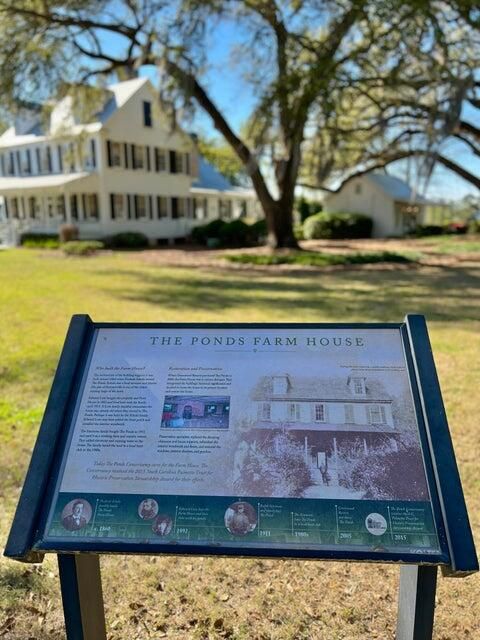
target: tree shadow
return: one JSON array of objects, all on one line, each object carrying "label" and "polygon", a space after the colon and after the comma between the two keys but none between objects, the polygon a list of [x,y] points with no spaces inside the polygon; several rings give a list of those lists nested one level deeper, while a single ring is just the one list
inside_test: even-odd
[{"label": "tree shadow", "polygon": [[267,316],[272,320],[313,321],[400,321],[406,313],[422,313],[432,320],[449,322],[460,321],[475,321],[480,319],[480,269],[476,267],[421,267],[414,269],[393,269],[387,270],[352,268],[331,271],[285,272],[273,268],[268,272],[253,274],[249,271],[227,271],[215,268],[201,268],[194,270],[171,268],[165,278],[166,269],[161,269],[157,276],[154,271],[133,270],[117,272],[122,276],[122,290],[105,289],[105,293],[124,301],[145,303],[175,312],[183,319],[194,311],[216,314],[229,310],[238,311],[241,321],[241,311],[248,307],[260,318]]}]

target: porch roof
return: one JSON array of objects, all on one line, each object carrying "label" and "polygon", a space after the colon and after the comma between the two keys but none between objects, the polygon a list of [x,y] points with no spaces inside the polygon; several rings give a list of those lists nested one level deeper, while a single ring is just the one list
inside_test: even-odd
[{"label": "porch roof", "polygon": [[90,177],[95,174],[89,172],[80,172],[69,174],[56,174],[37,176],[0,178],[0,194],[10,193],[14,192],[33,191],[62,187],[73,182],[78,182]]}]

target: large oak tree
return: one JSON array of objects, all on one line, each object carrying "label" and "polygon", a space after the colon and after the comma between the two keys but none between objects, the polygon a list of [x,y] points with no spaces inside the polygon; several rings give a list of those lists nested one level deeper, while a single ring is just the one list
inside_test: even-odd
[{"label": "large oak tree", "polygon": [[[321,188],[409,156],[422,157],[427,175],[437,161],[479,187],[480,178],[442,153],[442,141],[456,135],[476,156],[480,153],[479,127],[462,117],[462,107],[468,100],[474,109],[480,108],[480,90],[478,77],[480,13],[476,2],[432,0],[157,0],[0,0],[0,89],[12,104],[35,97],[41,99],[66,83],[81,83],[116,72],[135,73],[144,65],[155,65],[161,72],[161,100],[173,109],[195,105],[204,110],[247,170],[266,216],[271,247],[296,246],[291,223],[295,188],[299,181]],[[209,36],[219,21],[235,20],[241,40],[235,47],[236,68],[230,65],[223,73],[243,73],[242,82],[250,84],[257,99],[246,129],[241,136],[212,98],[207,79]],[[265,176],[266,158],[273,169],[271,177]]]}]

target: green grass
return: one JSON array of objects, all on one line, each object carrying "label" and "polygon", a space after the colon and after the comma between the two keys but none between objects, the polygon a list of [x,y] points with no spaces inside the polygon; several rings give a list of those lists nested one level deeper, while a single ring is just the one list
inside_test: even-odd
[{"label": "green grass", "polygon": [[[0,540],[5,541],[70,318],[73,313],[89,313],[95,321],[292,322],[400,321],[408,311],[426,314],[472,524],[477,537],[480,530],[480,494],[478,405],[480,368],[480,264],[433,267],[420,265],[413,269],[396,270],[378,265],[369,269],[299,272],[270,269],[253,274],[224,264],[194,269],[155,266],[141,253],[108,253],[86,258],[65,257],[61,252],[22,250],[0,251],[0,345]],[[110,557],[102,559],[109,640],[175,638],[253,640],[333,640],[394,639],[398,570],[396,566],[252,559]],[[59,640],[64,638],[56,558],[49,556],[41,566],[34,568],[0,559],[0,637],[10,640]],[[435,640],[480,637],[480,625],[476,609],[480,596],[480,579],[476,576],[461,581],[440,578]]]},{"label": "green grass", "polygon": [[288,253],[266,255],[262,254],[235,254],[225,256],[227,260],[234,263],[260,265],[263,266],[272,266],[284,264],[321,267],[325,266],[342,265],[370,264],[381,263],[411,263],[415,261],[414,254],[399,253],[386,251],[342,254],[329,254],[325,253],[304,251],[300,252],[293,251]]},{"label": "green grass", "polygon": [[418,240],[419,244],[428,244],[430,249],[434,248],[439,253],[451,254],[474,253],[480,253],[480,239],[479,235],[469,235],[454,235],[434,236],[426,238],[422,238]]}]

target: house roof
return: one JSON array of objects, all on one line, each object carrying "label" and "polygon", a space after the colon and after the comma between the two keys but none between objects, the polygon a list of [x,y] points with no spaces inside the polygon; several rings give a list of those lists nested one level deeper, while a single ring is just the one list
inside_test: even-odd
[{"label": "house roof", "polygon": [[252,399],[259,401],[280,401],[284,400],[293,401],[358,401],[367,400],[381,402],[391,402],[392,399],[381,382],[376,379],[369,378],[365,380],[365,395],[355,395],[348,383],[348,378],[297,377],[287,376],[288,380],[287,391],[283,394],[273,394],[273,376],[263,376],[256,385],[252,393]]},{"label": "house roof", "polygon": [[215,193],[219,191],[231,194],[245,195],[248,196],[254,192],[250,189],[233,185],[232,185],[230,181],[211,164],[205,160],[202,156],[199,156],[198,163],[199,175],[197,180],[192,183],[192,190],[198,193],[202,191]]},{"label": "house roof", "polygon": [[372,173],[368,173],[365,177],[377,186],[386,194],[396,201],[406,202],[410,203],[414,202],[424,204],[428,202],[425,198],[417,193],[410,187],[408,183],[394,176],[388,174]]},{"label": "house roof", "polygon": [[88,172],[79,172],[70,174],[58,174],[37,176],[0,178],[0,193],[4,194],[10,192],[22,191],[26,189],[37,189],[61,187],[69,183],[83,180],[93,175]]}]

